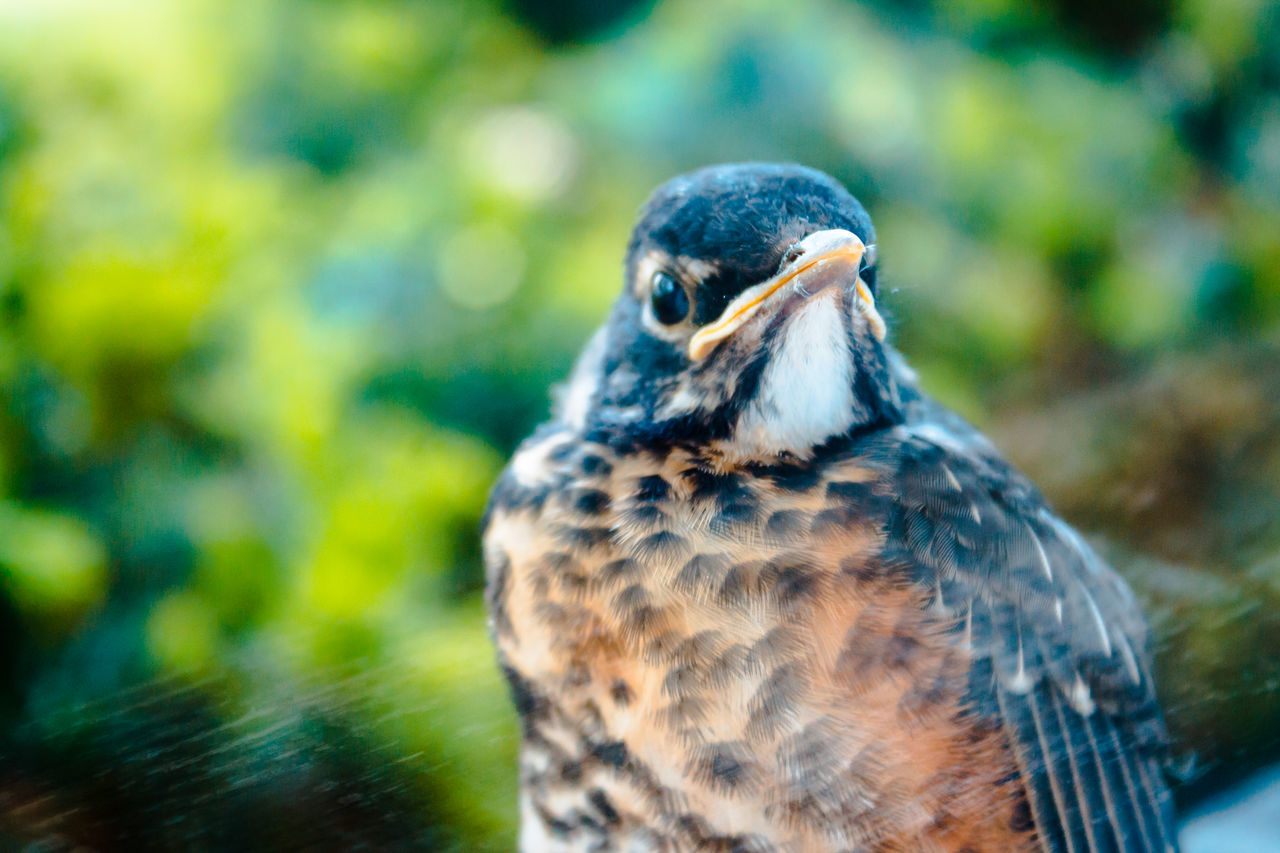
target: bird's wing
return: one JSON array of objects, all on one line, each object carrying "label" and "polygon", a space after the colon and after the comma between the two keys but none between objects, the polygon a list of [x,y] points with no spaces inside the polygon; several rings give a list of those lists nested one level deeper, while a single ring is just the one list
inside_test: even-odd
[{"label": "bird's wing", "polygon": [[925,423],[897,429],[889,457],[894,496],[887,539],[899,553],[886,555],[913,571],[973,650],[970,696],[975,712],[1000,720],[1014,752],[1044,851],[1170,851],[1177,849],[1171,797],[1161,770],[1165,733],[1147,660],[1145,623],[1128,587],[1071,528],[1053,514],[1031,484],[1002,460],[972,428],[949,423],[942,427]]}]

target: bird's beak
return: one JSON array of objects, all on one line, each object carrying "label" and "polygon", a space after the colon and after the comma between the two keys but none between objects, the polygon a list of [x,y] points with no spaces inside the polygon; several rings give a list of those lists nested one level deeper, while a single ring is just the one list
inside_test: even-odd
[{"label": "bird's beak", "polygon": [[813,295],[831,286],[840,285],[854,293],[854,310],[862,314],[876,338],[883,341],[886,331],[885,323],[878,312],[871,292],[858,275],[866,247],[857,235],[842,228],[812,233],[793,246],[794,259],[775,276],[744,291],[728,305],[718,319],[697,331],[689,341],[688,356],[693,361],[701,360],[746,323],[768,302],[780,303],[786,294],[770,300],[788,284],[795,284],[794,289],[803,295]]}]

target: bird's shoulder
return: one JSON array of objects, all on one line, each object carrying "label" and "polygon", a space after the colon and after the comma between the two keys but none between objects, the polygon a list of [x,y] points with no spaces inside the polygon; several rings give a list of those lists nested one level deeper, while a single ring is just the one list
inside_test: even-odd
[{"label": "bird's shoulder", "polygon": [[1148,631],[1137,601],[1129,587],[1084,538],[1053,510],[1041,493],[974,428],[934,404],[923,417],[895,427],[868,444],[864,452],[884,474],[891,499],[885,521],[885,555],[911,572],[915,581],[932,590],[932,607],[962,621],[966,640],[977,657],[991,660],[995,677],[1014,690],[1024,690],[1040,678],[1049,678],[1077,711],[1086,712],[1100,702],[1109,709],[1130,712],[1155,701],[1147,658]]}]

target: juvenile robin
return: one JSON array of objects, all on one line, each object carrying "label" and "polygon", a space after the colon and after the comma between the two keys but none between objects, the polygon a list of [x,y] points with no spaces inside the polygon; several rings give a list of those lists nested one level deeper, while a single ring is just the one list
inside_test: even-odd
[{"label": "juvenile robin", "polygon": [[523,443],[493,492],[484,535],[492,634],[524,728],[520,765],[521,851],[1168,851],[1176,849],[1172,800],[1161,770],[1165,732],[1153,689],[1144,621],[1127,586],[979,432],[929,398],[888,338],[877,304],[877,260],[872,222],[859,202],[829,176],[797,165],[742,164],[705,168],[661,185],[646,205],[627,247],[624,288],[605,326],[587,344],[550,420]]}]

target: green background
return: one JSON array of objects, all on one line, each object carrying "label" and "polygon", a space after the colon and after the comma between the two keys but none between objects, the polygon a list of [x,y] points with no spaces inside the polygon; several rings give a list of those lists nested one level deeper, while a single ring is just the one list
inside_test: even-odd
[{"label": "green background", "polygon": [[516,443],[547,411],[547,393],[615,296],[631,217],[657,182],[699,164],[740,159],[796,160],[832,172],[864,200],[879,228],[883,297],[897,341],[935,394],[986,429],[1133,581],[1151,616],[1185,806],[1280,753],[1280,4],[1266,0],[1141,0],[1116,9],[1098,0],[821,2],[351,2],[347,0],[4,0],[0,9],[0,846],[34,849],[511,849],[517,728],[486,641],[476,529],[488,488]]}]

